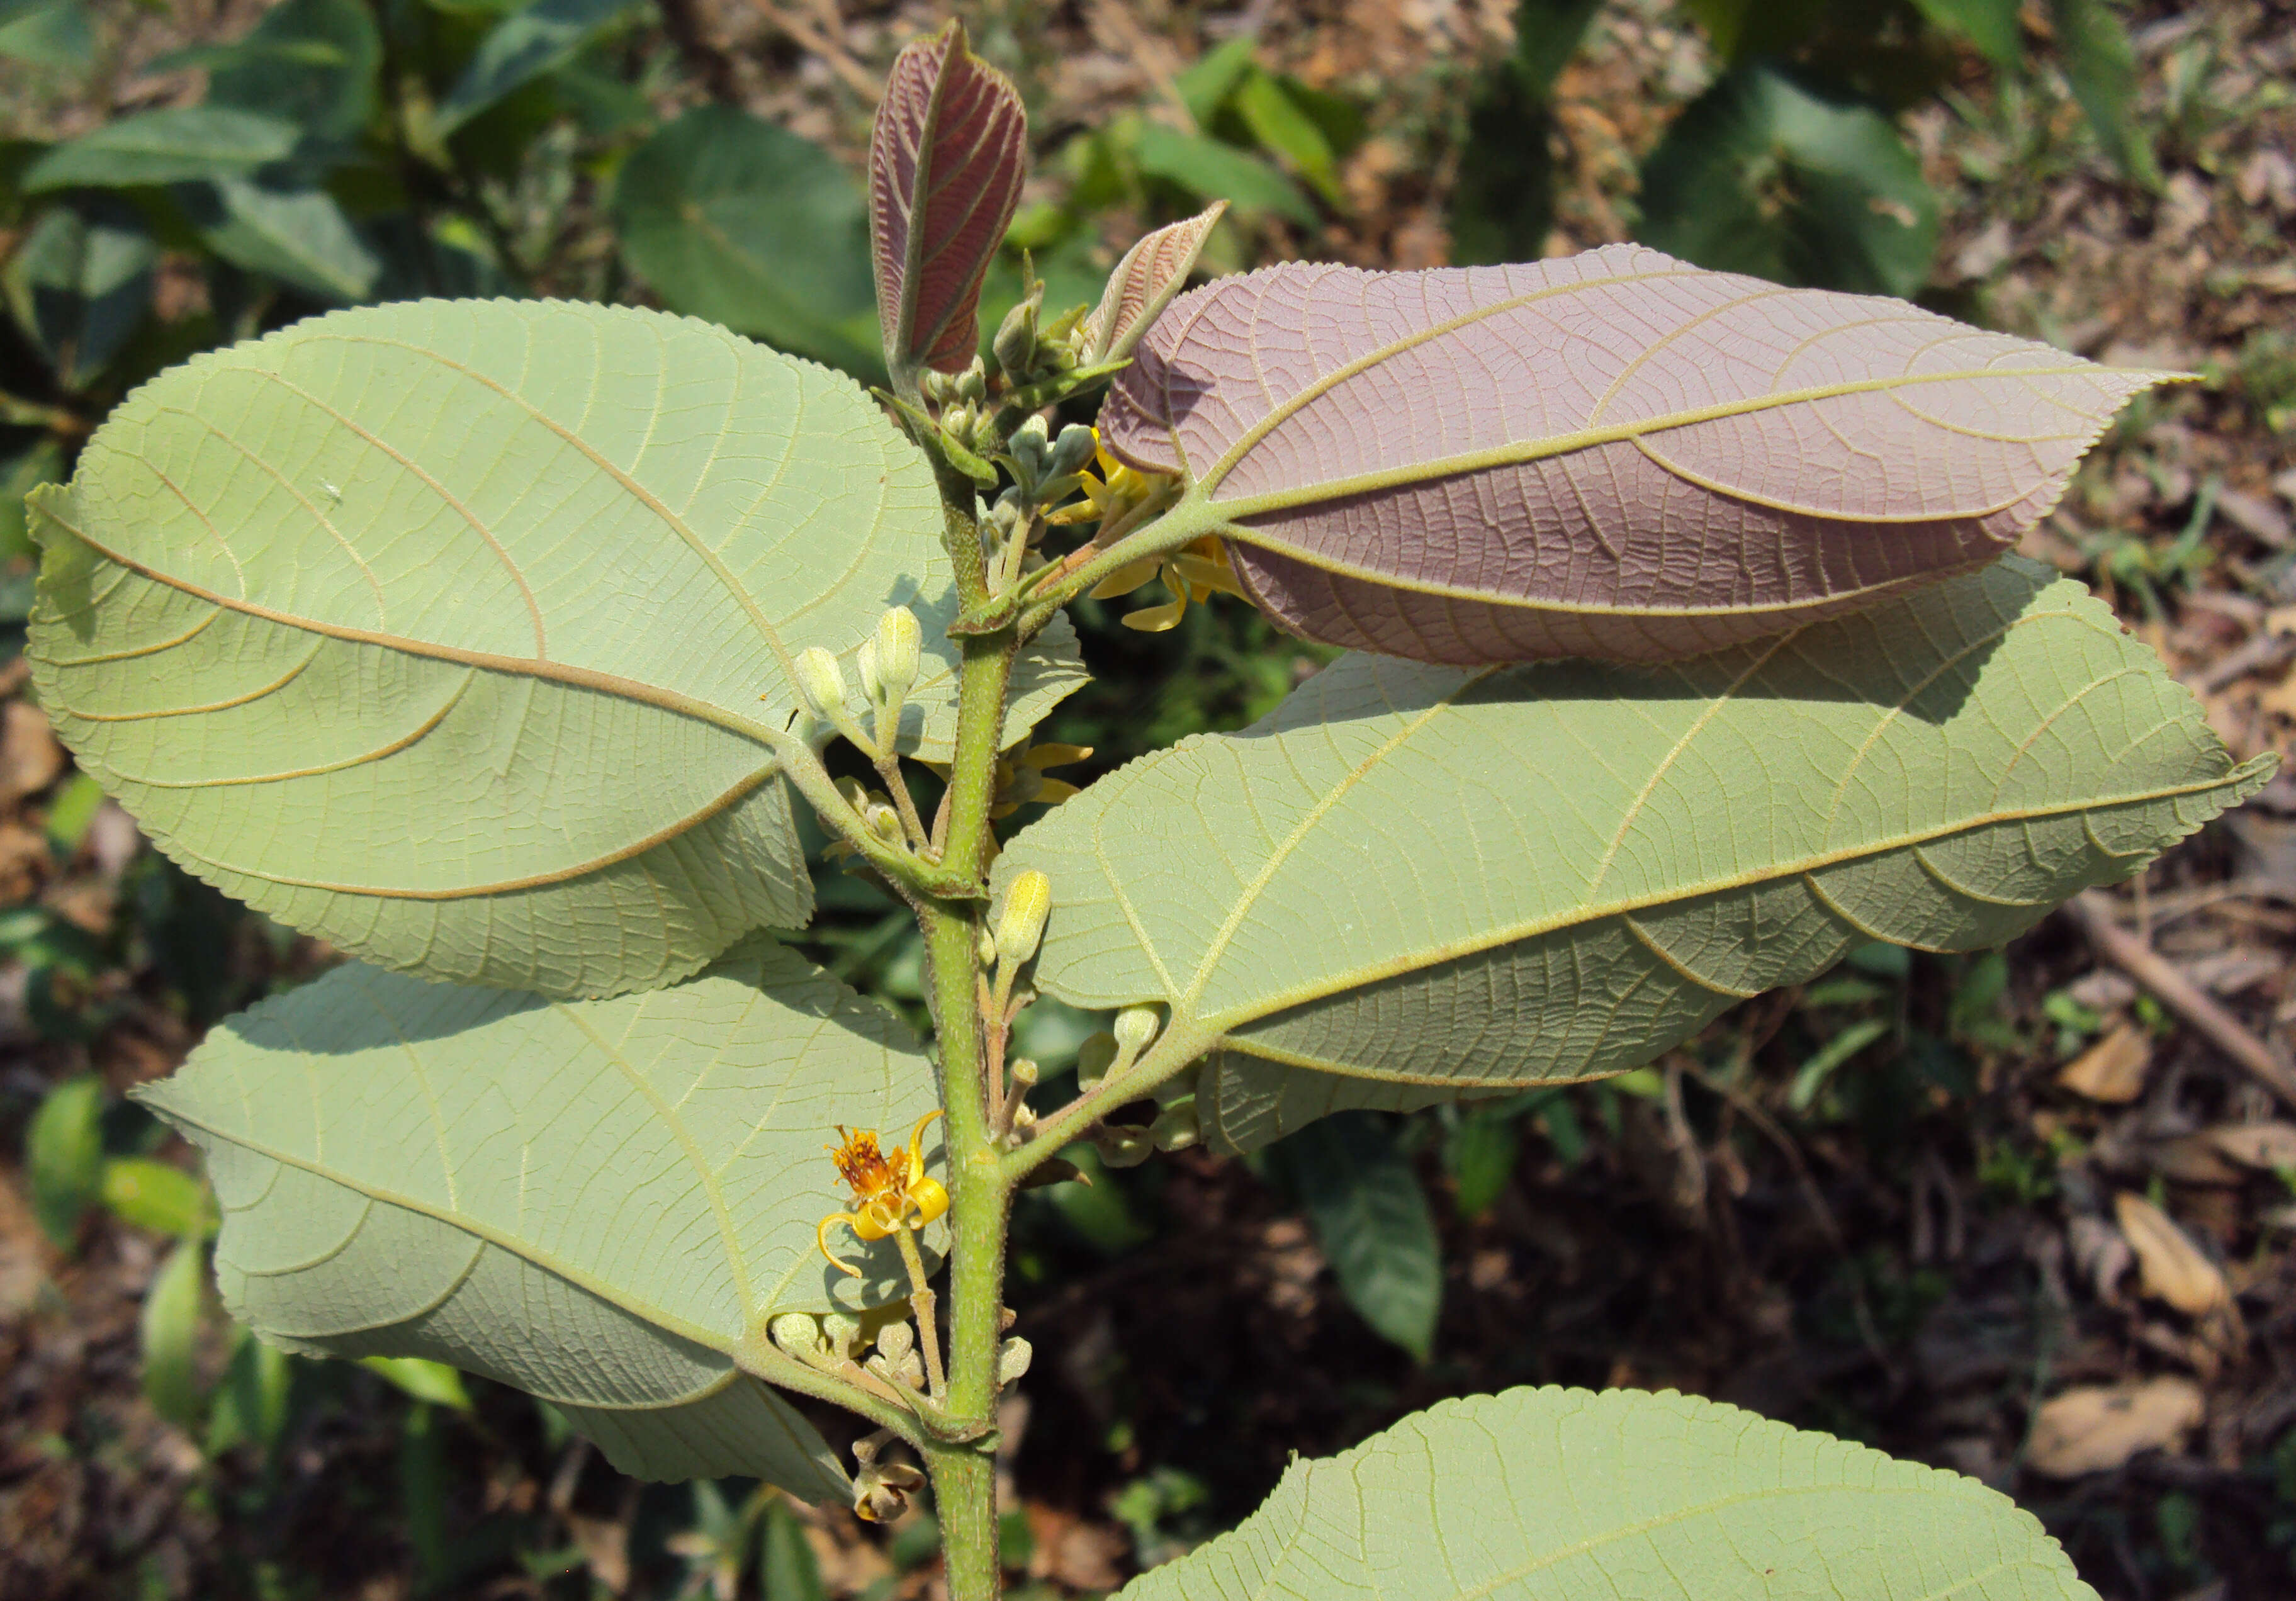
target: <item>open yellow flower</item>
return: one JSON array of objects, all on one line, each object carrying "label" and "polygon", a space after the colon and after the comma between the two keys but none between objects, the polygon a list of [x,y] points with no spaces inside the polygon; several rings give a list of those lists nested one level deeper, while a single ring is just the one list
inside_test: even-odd
[{"label": "open yellow flower", "polygon": [[857,1239],[871,1243],[932,1222],[946,1213],[949,1201],[944,1185],[926,1175],[922,1157],[922,1135],[927,1124],[942,1114],[937,1108],[918,1121],[906,1145],[882,1152],[877,1130],[838,1129],[843,1143],[828,1148],[841,1180],[854,1191],[854,1210],[832,1213],[819,1221],[816,1242],[824,1258],[845,1273],[859,1278],[862,1273],[830,1251],[827,1230],[841,1221]]}]

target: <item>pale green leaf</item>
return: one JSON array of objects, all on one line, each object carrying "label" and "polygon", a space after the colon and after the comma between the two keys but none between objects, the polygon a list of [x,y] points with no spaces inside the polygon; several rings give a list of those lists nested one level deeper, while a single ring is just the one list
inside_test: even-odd
[{"label": "pale green leaf", "polygon": [[895,1140],[937,1103],[931,1067],[902,1023],[779,947],[759,942],[669,990],[568,1004],[349,966],[226,1022],[179,1071],[138,1096],[202,1148],[225,1220],[215,1256],[226,1305],[269,1342],[312,1355],[424,1357],[522,1388],[558,1406],[625,1471],[652,1478],[754,1474],[816,1498],[843,1495],[843,1477],[811,1426],[755,1377],[773,1316],[788,1311],[860,1311],[907,1293],[893,1244],[839,1241],[865,1277],[846,1278],[816,1252],[816,1223],[845,1204],[825,1151],[838,1123],[879,1128]]},{"label": "pale green leaf", "polygon": [[1269,1499],[1236,1530],[1126,1586],[1122,1601],[1575,1601],[1594,1596],[1657,1601],[2096,1601],[2062,1549],[2032,1516],[1979,1482],[1677,1392],[1544,1389],[1440,1402],[1332,1458],[1293,1463]]},{"label": "pale green leaf", "polygon": [[1022,833],[999,859],[999,880],[1030,867],[1049,874],[1055,900],[1036,978],[1047,993],[1089,1010],[1155,1002],[1169,1009],[1167,1054],[1209,1049],[1196,1104],[1215,1149],[1248,1149],[1343,1105],[1393,1109],[1635,1068],[1748,995],[1812,977],[1871,939],[1942,950],[1998,945],[2080,888],[2122,879],[2267,778],[2271,758],[2236,767],[2185,692],[2082,586],[2013,557],[1988,571],[1758,644],[1652,670],[1575,661],[1472,673],[1367,656],[1344,657],[1243,733],[1193,739],[1121,768]]},{"label": "pale green leaf", "polygon": [[[237,898],[367,959],[440,978],[574,995],[613,992],[683,977],[758,924],[802,923],[811,895],[773,748],[800,707],[789,663],[809,645],[852,656],[889,605],[907,604],[923,622],[928,653],[903,734],[920,755],[945,755],[954,729],[953,600],[929,467],[851,382],[701,323],[651,312],[555,302],[425,301],[339,313],[195,360],[135,392],[88,442],[71,485],[33,497],[45,563],[29,650],[42,701],[65,741],[174,859]],[[1016,735],[1082,679],[1065,629],[1021,663],[1007,733]]]},{"label": "pale green leaf", "polygon": [[21,184],[27,193],[72,186],[109,187],[136,186],[242,175],[289,155],[300,135],[297,126],[282,119],[225,106],[169,107],[142,112],[105,124],[46,152],[27,171]]}]

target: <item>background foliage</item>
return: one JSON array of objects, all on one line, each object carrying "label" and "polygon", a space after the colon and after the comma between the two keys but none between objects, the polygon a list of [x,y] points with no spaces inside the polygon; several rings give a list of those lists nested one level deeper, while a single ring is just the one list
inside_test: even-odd
[{"label": "background foliage", "polygon": [[[0,1115],[14,1160],[0,1192],[0,1592],[19,1595],[914,1595],[930,1589],[927,1528],[876,1535],[737,1482],[641,1489],[611,1474],[546,1407],[419,1362],[312,1363],[258,1347],[216,1313],[205,1269],[213,1206],[185,1154],[119,1092],[168,1070],[209,1022],[332,958],[176,872],[68,765],[20,694],[29,567],[15,496],[68,471],[86,435],[135,384],[190,354],[335,306],[433,295],[563,296],[683,309],[867,378],[877,357],[857,162],[879,74],[931,12],[885,4],[419,0],[152,4],[19,0],[1,7],[0,614],[11,701],[0,728]],[[1017,1580],[1057,1593],[1102,1589],[1242,1517],[1299,1451],[1330,1451],[1436,1398],[1539,1381],[1680,1386],[1988,1478],[2040,1513],[2107,1596],[2283,1593],[2296,1546],[2296,1289],[2284,1252],[2296,1127],[2224,1054],[2056,923],[2000,954],[1936,959],[1872,946],[1813,983],[1739,1007],[1661,1064],[1618,1080],[1398,1119],[1350,1112],[1240,1161],[1193,1154],[1031,1197],[1015,1233],[1015,1301],[1040,1354],[1005,1531]],[[982,310],[993,331],[1029,251],[1055,306],[1083,300],[1138,230],[1229,200],[1207,270],[1308,255],[1405,267],[1521,258],[1636,236],[1712,267],[1891,293],[2120,362],[2194,367],[2205,382],[2137,406],[2028,550],[2099,586],[2203,697],[2238,755],[2291,742],[2296,597],[2296,291],[2284,242],[2296,219],[2296,17],[2285,4],[1906,0],[1482,4],[1037,5],[960,7],[1030,103],[1037,168]],[[1321,662],[1234,605],[1191,606],[1173,633],[1144,636],[1089,602],[1078,617],[1095,683],[1055,713],[1046,736],[1095,748],[1078,781],[1193,732],[1256,718]],[[2259,1049],[2285,1057],[2295,800],[2284,778],[2254,809],[2164,861],[2127,909]],[[920,1011],[920,956],[906,913],[831,869],[806,952],[898,1009]],[[1092,1020],[1047,1003],[1020,1047],[1061,1075]]]}]

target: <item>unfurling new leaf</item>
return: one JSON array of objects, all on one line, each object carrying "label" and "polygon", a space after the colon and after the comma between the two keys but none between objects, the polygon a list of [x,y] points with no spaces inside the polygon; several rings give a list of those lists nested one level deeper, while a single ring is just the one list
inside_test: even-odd
[{"label": "unfurling new leaf", "polygon": [[983,275],[997,251],[1020,197],[1027,160],[1025,115],[1011,81],[969,52],[964,27],[953,20],[939,34],[905,47],[893,66],[874,124],[870,159],[872,242],[886,360],[898,385],[908,383],[920,369],[960,372],[975,357],[979,343],[977,308]]},{"label": "unfurling new leaf", "polygon": [[1213,228],[1227,208],[1223,200],[1194,217],[1150,232],[1128,250],[1109,276],[1102,299],[1086,323],[1084,365],[1093,365],[1128,357],[1185,283]]},{"label": "unfurling new leaf", "polygon": [[225,1303],[267,1341],[313,1355],[424,1357],[521,1387],[556,1404],[624,1470],[650,1479],[757,1474],[814,1498],[843,1498],[845,1479],[812,1426],[755,1376],[775,1317],[873,1308],[908,1293],[893,1246],[853,1247],[861,1278],[831,1272],[814,1250],[817,1219],[837,1203],[821,1136],[835,1123],[905,1127],[936,1104],[931,1067],[901,1023],[782,948],[766,943],[745,949],[682,985],[649,994],[568,1005],[349,966],[229,1021],[196,1050],[184,1070],[138,1096],[202,1148],[224,1218],[215,1261]]},{"label": "unfurling new leaf", "polygon": [[1535,265],[1389,274],[1295,263],[1223,280],[1182,297],[1160,318],[1112,390],[1101,423],[1110,448],[1134,465],[1181,477],[1186,490],[1160,538],[1226,537],[1240,582],[1282,624],[1312,639],[1425,661],[1472,664],[1571,655],[1654,661],[1702,653],[1853,609],[1990,561],[2054,505],[2077,461],[2123,401],[2169,375],[2105,369],[2042,345],[1967,327],[1907,305],[1709,272],[1634,246]]},{"label": "unfurling new leaf", "polygon": [[1117,1601],[1218,1601],[1234,1596],[1314,1597],[1314,1601],[1574,1601],[1579,1597],[1952,1597],[1958,1601],[2096,1601],[2060,1547],[2031,1515],[1980,1482],[1680,1393],[1546,1388],[1444,1401],[1332,1458],[1293,1463],[1270,1498],[1236,1530],[1131,1582]]},{"label": "unfurling new leaf", "polygon": [[1342,1106],[1398,1109],[1634,1068],[1745,997],[1812,976],[1866,940],[1960,950],[2001,943],[2080,888],[2122,879],[2269,776],[2271,758],[2236,767],[2187,693],[2084,587],[2013,559],[1860,613],[1660,670],[1571,661],[1473,673],[1357,655],[1324,669],[1251,729],[1191,740],[1121,768],[1022,833],[999,858],[999,876],[1042,870],[1061,890],[1035,971],[1039,989],[1083,1008],[1168,1006],[1166,1049],[1210,1049],[1195,1098],[1207,1145],[1245,1151]]}]

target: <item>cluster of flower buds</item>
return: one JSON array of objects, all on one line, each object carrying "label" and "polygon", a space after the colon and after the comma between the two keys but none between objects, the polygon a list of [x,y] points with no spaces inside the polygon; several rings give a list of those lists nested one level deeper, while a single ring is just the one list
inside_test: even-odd
[{"label": "cluster of flower buds", "polygon": [[920,382],[924,398],[934,407],[938,423],[945,433],[964,449],[978,452],[988,443],[983,437],[993,417],[993,408],[988,403],[986,365],[977,356],[968,367],[954,374],[927,372]]},{"label": "cluster of flower buds", "polygon": [[921,662],[922,630],[915,616],[905,607],[892,607],[882,617],[873,637],[861,643],[856,658],[864,694],[875,710],[875,742],[881,751],[892,750],[897,737],[900,716],[908,692],[915,683]]},{"label": "cluster of flower buds", "polygon": [[1043,321],[1044,283],[1034,276],[1032,262],[1024,261],[1023,278],[1029,291],[1004,317],[992,342],[992,351],[1009,384],[1024,387],[1074,369],[1079,364],[1086,340],[1083,329],[1091,308],[1079,304],[1060,314],[1050,324]]},{"label": "cluster of flower buds", "polygon": [[1054,505],[1079,490],[1083,471],[1093,463],[1098,441],[1095,429],[1080,423],[1065,426],[1055,439],[1042,415],[1032,415],[1015,431],[1007,443],[1004,459],[1013,473],[1015,484],[1006,492],[1026,505]]}]

